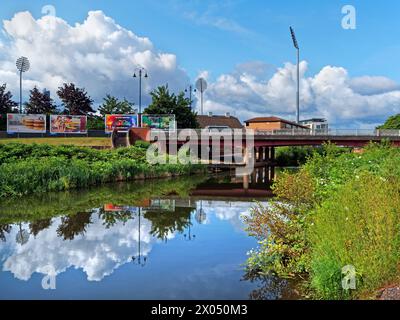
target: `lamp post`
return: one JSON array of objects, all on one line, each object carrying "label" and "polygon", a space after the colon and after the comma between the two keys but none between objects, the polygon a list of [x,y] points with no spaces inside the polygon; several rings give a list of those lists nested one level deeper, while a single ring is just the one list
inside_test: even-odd
[{"label": "lamp post", "polygon": [[20,113],[22,113],[22,73],[26,72],[28,71],[30,67],[30,63],[27,57],[20,57],[16,62],[16,64],[17,68],[20,73]]},{"label": "lamp post", "polygon": [[192,213],[190,213],[189,220],[188,230],[188,234],[184,234],[184,236],[185,240],[190,241],[195,240],[196,236],[197,235],[192,235],[191,230],[192,222],[191,224]]},{"label": "lamp post", "polygon": [[147,78],[148,78],[148,74],[146,69],[140,66],[136,68],[133,77],[135,78],[139,77],[139,114],[143,113],[142,112],[142,77]]},{"label": "lamp post", "polygon": [[294,46],[297,51],[297,83],[296,108],[296,120],[299,125],[300,122],[300,71],[299,67],[300,59],[300,51],[297,39],[293,28],[291,27],[290,26],[290,31]]},{"label": "lamp post", "polygon": [[[143,267],[145,266],[147,261],[147,257],[145,256],[143,257],[142,255],[141,248],[141,208],[139,208],[138,223],[138,252],[137,261],[135,256],[132,257],[132,261],[137,263],[139,266]],[[143,261],[141,260],[142,258],[142,256],[143,258]]]},{"label": "lamp post", "polygon": [[196,93],[197,91],[191,84],[185,89],[185,93],[188,93],[189,92],[190,107],[192,110],[192,93]]}]

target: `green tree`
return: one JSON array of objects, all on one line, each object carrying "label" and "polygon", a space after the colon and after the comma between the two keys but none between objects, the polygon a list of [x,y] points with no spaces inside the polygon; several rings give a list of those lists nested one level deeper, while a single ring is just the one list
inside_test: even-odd
[{"label": "green tree", "polygon": [[392,116],[388,118],[388,119],[383,125],[378,127],[377,129],[400,129],[400,114],[398,114],[393,116]]},{"label": "green tree", "polygon": [[123,101],[119,101],[116,97],[109,95],[107,95],[104,99],[104,103],[99,107],[98,111],[99,111],[101,115],[114,114],[130,114],[135,113],[135,109],[133,108],[134,104],[125,99],[125,97]]},{"label": "green tree", "polygon": [[66,114],[77,115],[85,115],[94,111],[92,108],[93,100],[89,97],[87,92],[84,89],[76,87],[73,83],[68,84],[64,83],[63,87],[59,87],[57,93],[60,98],[62,102],[64,107],[64,111]]},{"label": "green tree", "polygon": [[160,86],[155,90],[150,93],[152,99],[152,103],[145,109],[145,113],[151,115],[167,115],[174,114],[177,122],[177,126],[179,129],[186,128],[198,128],[198,124],[196,118],[197,114],[193,112],[190,107],[190,100],[186,98],[183,92],[179,93],[177,96],[173,93],[169,92],[168,86]]},{"label": "green tree", "polygon": [[37,87],[34,87],[31,91],[30,89],[30,94],[29,101],[25,103],[25,109],[26,113],[31,114],[48,114],[46,115],[52,114],[56,112],[56,106],[53,102],[53,100],[50,96],[50,95],[43,92],[43,93],[39,91]]},{"label": "green tree", "polygon": [[12,96],[11,92],[6,90],[6,84],[4,84],[0,86],[0,114],[5,114],[13,111],[18,105],[19,104],[12,100]]}]

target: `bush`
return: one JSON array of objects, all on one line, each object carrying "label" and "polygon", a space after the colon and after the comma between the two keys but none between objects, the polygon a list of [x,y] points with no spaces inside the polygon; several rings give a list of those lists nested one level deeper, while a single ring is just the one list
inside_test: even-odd
[{"label": "bush", "polygon": [[132,147],[113,150],[96,150],[84,147],[12,144],[0,145],[0,197],[11,196],[19,196],[37,192],[58,191],[84,187],[116,181],[128,181],[139,177],[144,178],[155,178],[170,175],[177,175],[188,174],[194,170],[199,170],[202,166],[173,164],[159,165],[149,165],[146,161],[146,152],[148,145],[140,144]]},{"label": "bush", "polygon": [[[247,220],[250,234],[256,236],[260,241],[260,250],[251,253],[248,267],[262,272],[274,272],[284,276],[303,276],[308,275],[310,288],[314,290],[316,297],[330,299],[357,298],[384,285],[398,277],[400,261],[399,233],[400,195],[400,149],[391,147],[387,142],[380,144],[371,144],[360,154],[351,153],[332,145],[325,145],[322,153],[314,153],[297,174],[284,173],[274,184],[274,190],[277,197],[268,207],[257,206]],[[350,293],[342,289],[342,268],[350,264],[356,268],[358,279],[358,289]]]},{"label": "bush", "polygon": [[[313,224],[310,228],[309,234],[311,241],[312,263],[312,285],[320,297],[331,299],[349,298],[356,293],[360,294],[365,290],[373,290],[395,279],[398,274],[400,251],[399,233],[400,183],[389,183],[384,179],[369,173],[363,173],[360,177],[356,177],[344,185],[318,208],[313,215]],[[358,275],[357,290],[351,293],[343,289],[341,284],[342,268],[348,265],[354,266]]]}]

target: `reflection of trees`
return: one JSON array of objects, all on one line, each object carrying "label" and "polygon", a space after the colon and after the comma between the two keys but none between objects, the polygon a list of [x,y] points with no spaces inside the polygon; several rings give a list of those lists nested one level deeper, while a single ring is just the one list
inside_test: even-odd
[{"label": "reflection of trees", "polygon": [[6,241],[6,234],[10,233],[11,229],[12,229],[11,225],[0,225],[0,240],[4,242]]},{"label": "reflection of trees", "polygon": [[109,212],[104,210],[104,208],[100,208],[99,212],[99,216],[103,221],[103,225],[108,229],[114,226],[117,222],[121,222],[125,225],[126,222],[132,218],[132,213],[133,212],[129,211]]},{"label": "reflection of trees", "polygon": [[86,231],[86,226],[91,224],[91,218],[92,212],[82,212],[75,215],[66,216],[61,218],[61,223],[57,230],[57,235],[64,238],[64,240],[72,240],[78,235],[83,235]]},{"label": "reflection of trees", "polygon": [[254,272],[247,272],[243,278],[244,281],[249,281],[252,283],[258,283],[258,288],[254,290],[248,295],[251,300],[282,300],[280,299],[288,300],[299,299],[299,294],[294,288],[294,284],[288,280],[282,279],[276,276],[272,275],[260,275]]},{"label": "reflection of trees", "polygon": [[158,238],[158,239],[165,240],[167,239],[168,234],[177,231],[182,233],[191,223],[190,220],[190,216],[192,208],[177,207],[174,211],[146,211],[144,217],[152,222],[152,226],[151,235]]},{"label": "reflection of trees", "polygon": [[29,224],[29,228],[32,235],[36,237],[40,232],[50,227],[52,223],[52,219],[41,219],[43,220],[38,220],[33,222]]}]

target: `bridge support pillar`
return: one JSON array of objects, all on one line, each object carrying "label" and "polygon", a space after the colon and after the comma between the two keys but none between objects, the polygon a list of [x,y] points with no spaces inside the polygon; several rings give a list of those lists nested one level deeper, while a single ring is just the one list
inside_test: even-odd
[{"label": "bridge support pillar", "polygon": [[275,147],[271,147],[270,150],[270,161],[273,162],[275,161]]},{"label": "bridge support pillar", "polygon": [[264,149],[264,153],[263,158],[265,159],[263,159],[265,162],[269,160],[269,150],[270,152],[269,148],[270,149],[269,147],[265,147]]}]

